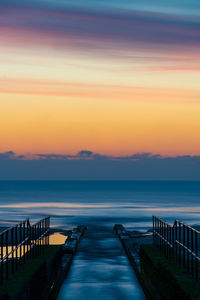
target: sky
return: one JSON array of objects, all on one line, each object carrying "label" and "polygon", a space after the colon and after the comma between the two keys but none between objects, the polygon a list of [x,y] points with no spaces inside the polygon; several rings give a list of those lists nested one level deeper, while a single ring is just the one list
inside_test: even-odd
[{"label": "sky", "polygon": [[75,1],[65,0],[20,0],[1,0],[0,5],[0,152],[2,156],[11,151],[17,157],[41,159],[37,154],[51,155],[50,159],[57,159],[59,155],[76,156],[82,149],[106,157],[130,157],[137,154],[149,153],[166,157],[182,157],[189,156],[198,157],[200,153],[200,50],[200,0],[170,0],[166,1],[150,0],[133,1],[129,0],[79,0]]}]

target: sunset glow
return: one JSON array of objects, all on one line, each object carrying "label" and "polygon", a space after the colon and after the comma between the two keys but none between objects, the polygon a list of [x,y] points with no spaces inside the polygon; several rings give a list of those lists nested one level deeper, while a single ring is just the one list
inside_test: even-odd
[{"label": "sunset glow", "polygon": [[[73,154],[84,148],[107,155],[127,155],[139,152],[150,152],[165,155],[182,155],[186,154],[199,155],[200,143],[199,135],[200,125],[200,56],[199,52],[200,38],[200,28],[199,17],[190,2],[191,11],[187,11],[187,5],[174,11],[177,1],[170,7],[155,6],[155,10],[144,9],[145,0],[136,6],[127,1],[120,7],[112,2],[103,4],[94,0],[94,5],[90,5],[90,0],[75,7],[70,2],[54,4],[49,0],[44,8],[42,2],[30,1],[30,6],[13,1],[3,1],[0,5],[0,49],[0,152],[12,150],[19,154],[32,153],[42,153]],[[192,1],[195,7],[197,1]]]}]

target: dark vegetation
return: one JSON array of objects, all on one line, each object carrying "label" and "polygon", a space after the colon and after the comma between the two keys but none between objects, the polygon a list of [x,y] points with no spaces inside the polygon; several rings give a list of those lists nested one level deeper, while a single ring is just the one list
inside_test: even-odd
[{"label": "dark vegetation", "polygon": [[178,299],[189,300],[200,299],[200,284],[187,273],[185,269],[181,267],[173,260],[167,260],[162,254],[155,246],[151,245],[141,245],[140,251],[141,265],[141,273],[144,281],[153,299],[173,299],[180,300]]}]

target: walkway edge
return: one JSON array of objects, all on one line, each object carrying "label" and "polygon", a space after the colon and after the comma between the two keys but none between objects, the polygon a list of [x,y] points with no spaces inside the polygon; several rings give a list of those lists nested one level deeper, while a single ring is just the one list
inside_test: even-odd
[{"label": "walkway edge", "polygon": [[119,224],[115,224],[114,227],[114,231],[117,236],[119,239],[127,256],[132,267],[141,286],[145,295],[148,300],[160,300],[160,297],[157,295],[154,296],[156,297],[152,297],[146,284],[141,274],[140,262],[140,258],[138,253],[130,249],[126,243],[125,240],[127,240],[126,230],[123,225]]}]

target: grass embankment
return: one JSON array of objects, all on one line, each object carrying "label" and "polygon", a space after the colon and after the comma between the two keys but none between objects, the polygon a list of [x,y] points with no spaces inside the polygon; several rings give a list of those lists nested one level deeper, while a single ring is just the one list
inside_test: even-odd
[{"label": "grass embankment", "polygon": [[[46,268],[41,268],[45,271],[43,272],[40,271],[41,266],[45,266],[53,261],[60,249],[60,245],[54,245],[52,246],[47,247],[49,248],[43,250],[40,256],[31,259],[26,261],[24,265],[20,266],[19,265],[19,270],[13,275],[9,278],[9,280],[5,283],[4,284],[2,288],[0,288],[0,297],[1,299],[1,295],[6,294],[11,297],[18,294],[19,293],[25,288],[23,287],[29,286],[31,281],[34,276],[39,280],[42,281],[44,290],[47,284],[47,280],[46,279],[48,276]],[[38,290],[38,294],[39,294],[43,291]]]},{"label": "grass embankment", "polygon": [[200,284],[187,273],[185,269],[181,267],[173,260],[167,260],[157,248],[152,245],[141,245],[140,253],[141,261],[142,276],[151,294],[153,299],[160,298],[155,296],[156,290],[162,299],[185,299],[189,300],[200,299]]}]

